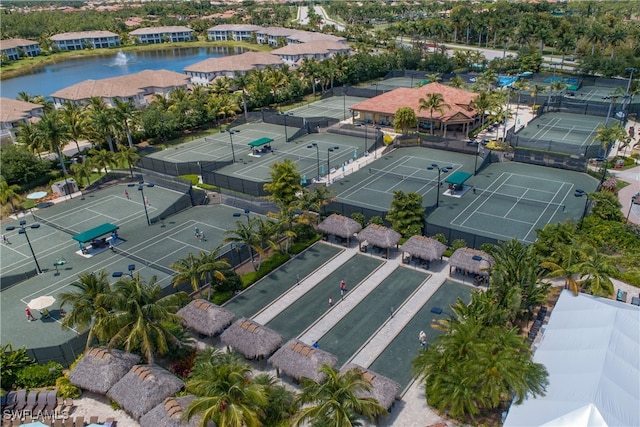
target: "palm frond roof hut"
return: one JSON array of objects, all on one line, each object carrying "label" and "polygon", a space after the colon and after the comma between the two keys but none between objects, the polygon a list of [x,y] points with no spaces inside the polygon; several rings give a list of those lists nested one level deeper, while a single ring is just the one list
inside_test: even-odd
[{"label": "palm frond roof hut", "polygon": [[140,356],[130,353],[115,349],[111,349],[104,347],[96,347],[88,350],[76,365],[70,372],[68,378],[73,385],[82,389],[101,394],[106,394],[112,386],[125,376],[130,369],[140,361]]},{"label": "palm frond roof hut", "polygon": [[201,334],[211,337],[215,336],[221,332],[233,322],[234,314],[230,310],[223,308],[202,299],[197,299],[192,301],[187,305],[178,311],[177,315],[183,318],[187,327]]},{"label": "palm frond roof hut", "polygon": [[483,251],[470,248],[460,248],[453,253],[449,259],[450,273],[452,268],[456,268],[472,274],[487,276],[489,275],[489,271],[495,264],[495,259],[487,253]]},{"label": "palm frond roof hut", "polygon": [[397,232],[390,228],[375,224],[371,224],[358,233],[356,237],[359,242],[367,241],[370,244],[382,248],[390,248],[398,244],[402,236]]},{"label": "palm frond roof hut", "polygon": [[440,259],[447,249],[446,245],[434,239],[419,235],[413,235],[406,242],[399,247],[399,249],[413,256],[429,261]]},{"label": "palm frond roof hut", "polygon": [[107,396],[115,401],[118,405],[136,420],[138,420],[145,414],[161,403],[168,397],[172,396],[182,389],[185,385],[183,381],[168,371],[156,365],[136,365],[119,381],[108,391]]},{"label": "palm frond roof hut", "polygon": [[379,404],[388,409],[394,404],[395,400],[399,398],[398,393],[400,391],[401,385],[395,381],[369,370],[355,363],[349,363],[342,368],[339,372],[343,373],[353,369],[357,369],[362,372],[364,379],[372,385],[370,391],[361,390],[357,392],[358,397],[364,398],[371,397],[378,401]]},{"label": "palm frond roof hut", "polygon": [[337,214],[332,214],[324,220],[317,226],[319,230],[326,234],[335,235],[347,239],[347,243],[351,237],[362,229],[360,223],[351,218]]},{"label": "palm frond roof hut", "polygon": [[[189,404],[195,399],[194,395],[179,397],[169,397],[141,417],[139,423],[141,427],[198,427],[201,419],[200,415],[194,415],[190,420],[186,420],[184,415]],[[215,427],[215,423],[210,422],[206,425],[209,427]]]},{"label": "palm frond roof hut", "polygon": [[283,337],[275,331],[252,320],[244,318],[241,318],[224,331],[220,337],[222,343],[232,348],[246,358],[253,359],[268,357],[278,349],[283,341]]},{"label": "palm frond roof hut", "polygon": [[323,380],[324,374],[319,371],[322,366],[326,364],[332,367],[337,364],[337,358],[335,355],[306,344],[293,338],[273,354],[268,360],[277,370],[299,381],[303,377],[319,382]]}]

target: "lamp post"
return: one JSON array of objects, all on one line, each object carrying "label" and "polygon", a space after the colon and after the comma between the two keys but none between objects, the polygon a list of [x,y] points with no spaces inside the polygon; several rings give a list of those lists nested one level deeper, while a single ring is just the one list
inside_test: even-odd
[{"label": "lamp post", "polygon": [[413,81],[415,73],[413,72],[410,73],[411,81],[410,88],[413,88]]},{"label": "lamp post", "polygon": [[135,264],[129,264],[128,267],[129,274],[132,279],[133,279],[133,273],[135,270]]},{"label": "lamp post", "polygon": [[345,87],[344,84],[342,88],[343,102],[343,120],[346,120],[346,100]]},{"label": "lamp post", "polygon": [[[140,192],[144,209],[146,220],[149,227],[151,223],[148,213],[147,206],[147,202],[146,198],[144,194],[144,188],[145,184],[148,188],[154,187],[155,184],[151,183],[145,183],[144,180],[140,180],[138,184],[138,191]],[[136,185],[133,183],[131,183],[126,186],[130,187],[134,187]]]},{"label": "lamp post", "polygon": [[[20,220],[18,230],[18,234],[23,234],[25,237],[36,266],[36,274],[42,274],[42,271],[40,267],[34,251],[27,233],[26,226],[26,220]],[[35,223],[30,225],[30,228],[35,229],[39,228],[41,224]],[[15,226],[7,226],[5,231],[11,231],[15,229]]]},{"label": "lamp post", "polygon": [[228,134],[229,132],[230,139],[230,143],[232,154],[232,160],[234,164],[236,162],[234,148],[232,136],[232,135],[241,131],[238,130],[227,130]]},{"label": "lamp post", "polygon": [[368,132],[367,127],[365,123],[364,123],[356,125],[359,127],[363,127],[365,130],[365,137],[364,142],[365,140],[365,146],[364,155],[366,156],[368,152]]},{"label": "lamp post", "polygon": [[637,202],[640,204],[640,193],[639,193],[632,196],[630,205],[626,218],[627,222],[628,221],[634,204]]},{"label": "lamp post", "polygon": [[628,100],[626,106],[627,110],[629,108],[628,107],[631,102],[630,92],[630,88],[633,76],[633,74],[639,71],[635,68],[631,67],[625,69],[625,71],[629,72],[630,74],[625,94],[625,98]]},{"label": "lamp post", "polygon": [[438,174],[438,177],[436,185],[436,195],[437,193],[436,207],[439,207],[439,199],[440,191],[439,189],[440,185],[441,173],[448,173],[451,168],[452,170],[452,166],[440,167],[438,166],[440,165],[433,163],[435,164],[430,164],[432,165],[426,168],[429,170],[437,170]]},{"label": "lamp post", "polygon": [[574,195],[576,197],[586,197],[585,204],[578,227],[578,230],[581,230],[583,223],[583,221],[587,213],[588,209],[589,201],[590,197],[589,197],[588,193],[581,189],[576,189]]},{"label": "lamp post", "polygon": [[[377,159],[377,144],[379,136],[380,136],[381,128],[380,126],[375,126],[376,134],[373,146],[374,152],[374,160]],[[384,147],[384,144],[383,145]]]},{"label": "lamp post", "polygon": [[503,143],[506,143],[507,125],[508,122],[509,108],[510,99],[511,89],[510,87],[507,87],[508,96],[507,101],[505,115],[504,119],[503,138]]},{"label": "lamp post", "polygon": [[474,176],[477,175],[477,166],[478,158],[480,150],[480,144],[477,140],[476,142],[476,150],[474,166]]},{"label": "lamp post", "polygon": [[[552,92],[553,92],[551,87],[549,88],[548,105],[547,112],[550,112],[551,104],[551,98]],[[557,64],[553,63],[554,68],[552,80],[552,86],[554,82],[555,84],[555,80],[556,70]]]},{"label": "lamp post", "polygon": [[306,147],[309,148],[314,148],[316,149],[317,167],[317,180],[319,183],[320,177],[320,165],[319,148],[317,143],[312,143]]},{"label": "lamp post", "polygon": [[283,112],[278,114],[284,117],[284,125],[285,139],[285,143],[289,142],[288,141],[287,128],[287,118],[290,114],[291,115],[293,114],[289,112],[287,113],[286,113]]},{"label": "lamp post", "polygon": [[330,153],[340,148],[339,146],[335,146],[327,149],[328,154],[327,155],[327,184],[331,183],[330,182],[330,176],[331,172],[330,165]]},{"label": "lamp post", "polygon": [[250,215],[249,217],[250,210],[246,208],[245,208],[243,212],[242,213],[238,212],[233,213],[233,217],[238,217],[238,218],[243,215],[246,216],[247,220],[247,225],[251,224],[250,223]]}]

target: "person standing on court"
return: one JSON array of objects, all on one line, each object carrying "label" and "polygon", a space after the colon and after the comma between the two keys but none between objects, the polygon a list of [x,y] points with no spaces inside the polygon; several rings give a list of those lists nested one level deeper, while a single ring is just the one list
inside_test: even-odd
[{"label": "person standing on court", "polygon": [[125,189],[124,193],[126,198],[129,199],[130,199],[130,197],[128,191]]},{"label": "person standing on court", "polygon": [[329,297],[328,302],[329,307],[332,307],[334,302],[332,297]]},{"label": "person standing on court", "polygon": [[34,321],[36,320],[34,316],[32,314],[29,307],[27,306],[25,310],[26,317],[28,321]]},{"label": "person standing on court", "polygon": [[3,233],[1,239],[3,244],[7,245],[10,244],[10,243],[6,235],[4,234]]}]

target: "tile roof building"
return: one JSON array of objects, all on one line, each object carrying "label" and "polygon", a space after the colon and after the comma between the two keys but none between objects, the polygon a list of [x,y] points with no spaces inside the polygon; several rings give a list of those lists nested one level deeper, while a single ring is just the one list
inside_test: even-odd
[{"label": "tile roof building", "polygon": [[242,41],[253,41],[255,38],[255,33],[262,28],[261,26],[246,24],[223,24],[212,27],[207,30],[207,39],[213,41],[225,41],[229,40]]},{"label": "tile roof building", "polygon": [[177,42],[190,41],[194,39],[193,30],[185,26],[162,26],[158,27],[150,27],[137,29],[129,33],[130,37],[137,43],[142,44],[156,44],[168,42]]},{"label": "tile roof building", "polygon": [[106,48],[120,46],[120,39],[118,35],[109,31],[85,31],[81,32],[73,32],[57,34],[50,37],[54,49],[65,51],[78,50],[82,50],[88,48]]},{"label": "tile roof building", "polygon": [[41,49],[39,43],[35,41],[23,39],[8,39],[0,41],[0,54],[5,54],[11,60],[19,60],[23,56],[35,57],[41,54]]},{"label": "tile roof building", "polygon": [[445,135],[448,130],[459,130],[466,133],[476,120],[477,111],[471,105],[479,94],[458,89],[438,83],[431,83],[424,86],[415,88],[398,88],[354,105],[350,108],[354,116],[365,122],[386,125],[392,125],[396,111],[402,107],[411,107],[418,118],[418,128],[429,129],[431,118],[429,110],[419,110],[420,98],[426,98],[428,94],[437,93],[443,95],[444,103],[450,107],[444,107],[443,112],[433,111],[433,117],[435,127],[441,129]]},{"label": "tile roof building", "polygon": [[209,28],[207,31],[208,40],[217,41],[223,41],[230,40],[255,42],[259,44],[268,44],[274,47],[317,41],[323,41],[341,43],[347,43],[344,38],[328,34],[312,32],[280,27],[265,27],[247,24],[222,24]]},{"label": "tile roof building", "polygon": [[145,107],[148,103],[146,97],[150,95],[161,94],[166,96],[172,91],[178,88],[187,88],[190,82],[189,77],[183,74],[166,70],[147,70],[137,73],[99,80],[87,80],[60,90],[51,95],[56,108],[60,108],[65,101],[87,105],[92,97],[102,98],[109,106],[113,106],[115,98],[125,102],[131,101],[138,107]]},{"label": "tile roof building", "polygon": [[284,63],[281,58],[270,53],[256,52],[246,52],[246,53],[218,58],[210,58],[184,68],[184,72],[190,77],[193,84],[200,85],[208,85],[217,77],[228,77],[233,78],[236,72],[244,74],[254,69],[262,69],[271,66],[280,66]]},{"label": "tile roof building", "polygon": [[15,140],[15,131],[18,127],[20,123],[27,123],[36,119],[43,114],[43,105],[32,103],[14,99],[1,97],[0,100],[0,140],[2,144],[11,143]]},{"label": "tile roof building", "polygon": [[281,58],[285,64],[292,66],[297,66],[299,62],[304,58],[315,59],[319,61],[332,58],[339,53],[349,54],[351,48],[347,45],[342,43],[331,41],[311,41],[306,43],[295,43],[273,50],[272,54]]}]

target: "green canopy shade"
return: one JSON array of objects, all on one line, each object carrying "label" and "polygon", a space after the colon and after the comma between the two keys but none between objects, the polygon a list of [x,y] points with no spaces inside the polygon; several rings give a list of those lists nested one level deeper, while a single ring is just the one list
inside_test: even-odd
[{"label": "green canopy shade", "polygon": [[258,139],[248,143],[249,146],[253,148],[262,146],[263,145],[267,144],[273,141],[273,139],[265,137]]},{"label": "green canopy shade", "polygon": [[118,229],[118,226],[110,223],[104,223],[104,224],[75,235],[71,238],[81,243],[84,243],[92,241],[99,237],[112,232]]},{"label": "green canopy shade", "polygon": [[472,176],[472,175],[473,174],[460,171],[456,171],[445,179],[445,183],[457,185],[462,185],[468,179]]}]

